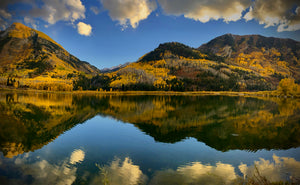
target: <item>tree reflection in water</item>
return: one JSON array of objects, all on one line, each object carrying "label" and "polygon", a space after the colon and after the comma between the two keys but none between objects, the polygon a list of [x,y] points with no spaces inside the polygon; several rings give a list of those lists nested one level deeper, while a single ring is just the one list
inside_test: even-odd
[{"label": "tree reflection in water", "polygon": [[147,134],[153,137],[157,142],[174,143],[189,137],[192,137],[220,151],[225,151],[235,149],[255,151],[261,149],[288,149],[300,146],[300,124],[300,101],[293,99],[261,99],[237,97],[207,96],[105,96],[101,95],[89,96],[70,94],[33,93],[33,94],[0,93],[0,149],[6,157],[12,157],[22,153],[38,149],[57,138],[61,134],[75,126],[97,115],[108,116],[121,121],[131,123]]},{"label": "tree reflection in water", "polygon": [[[129,157],[120,157],[114,153],[110,157],[117,156],[114,160],[108,164],[108,160],[94,161],[87,157],[88,152],[83,149],[77,149],[71,152],[67,151],[69,157],[58,158],[53,161],[46,160],[45,156],[33,159],[30,152],[41,148],[75,126],[98,115],[115,119],[126,123],[130,123],[146,134],[153,137],[156,142],[175,143],[191,137],[207,145],[220,151],[226,151],[235,149],[250,151],[278,149],[282,150],[300,147],[300,124],[300,101],[293,99],[262,99],[238,97],[206,96],[117,96],[62,94],[40,93],[0,93],[0,149],[3,154],[0,159],[0,180],[6,184],[41,184],[46,182],[50,184],[69,184],[76,183],[97,184],[101,183],[118,184],[122,181],[131,184],[234,184],[254,182],[260,178],[270,182],[286,181],[292,183],[299,183],[300,165],[294,158],[280,157],[274,154],[272,160],[262,159],[253,162],[234,166],[225,162],[216,162],[216,164],[207,164],[197,161],[180,166],[169,169],[156,169],[150,173],[143,169],[133,156]],[[93,164],[94,169],[84,166],[85,160]],[[94,143],[110,142],[87,140]],[[96,168],[95,163],[101,165]],[[91,155],[96,155],[90,150]]]}]

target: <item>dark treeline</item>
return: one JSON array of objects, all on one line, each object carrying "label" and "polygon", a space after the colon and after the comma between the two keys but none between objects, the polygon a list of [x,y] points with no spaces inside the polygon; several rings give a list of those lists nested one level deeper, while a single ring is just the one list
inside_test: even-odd
[{"label": "dark treeline", "polygon": [[171,80],[166,80],[166,86],[156,86],[153,84],[145,82],[145,83],[140,82],[132,84],[123,84],[119,87],[114,87],[110,86],[110,83],[115,80],[116,76],[111,78],[104,74],[99,74],[90,79],[83,75],[79,76],[78,80],[74,81],[73,86],[74,90],[90,90],[109,91],[113,90],[116,91],[182,91],[243,91],[256,91],[269,90],[270,88],[265,82],[260,79],[256,79],[256,81],[251,84],[246,85],[239,82],[237,77],[233,75],[230,76],[228,80],[220,77],[216,77],[208,72],[197,75],[197,77],[192,79],[188,78],[178,79],[180,78],[175,78]]}]

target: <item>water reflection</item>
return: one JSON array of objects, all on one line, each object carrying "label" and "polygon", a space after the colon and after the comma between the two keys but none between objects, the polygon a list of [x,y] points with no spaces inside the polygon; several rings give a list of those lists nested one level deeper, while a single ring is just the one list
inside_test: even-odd
[{"label": "water reflection", "polygon": [[81,149],[76,149],[78,150],[74,150],[71,155],[70,160],[70,164],[73,164],[80,163],[84,160],[85,154]]},{"label": "water reflection", "polygon": [[80,164],[84,159],[84,153],[81,149],[77,149],[71,154],[70,158],[65,159],[61,161],[57,161],[57,163],[53,164],[44,159],[39,158],[33,159],[29,154],[11,159],[8,158],[1,160],[0,169],[2,175],[1,178],[2,184],[27,184],[38,185],[42,184],[49,185],[58,184],[65,185],[69,185],[73,184],[76,179],[77,166],[74,164]]},{"label": "water reflection", "polygon": [[145,133],[153,137],[158,142],[174,143],[189,137],[192,137],[218,150],[223,151],[234,149],[239,149],[255,151],[261,149],[287,149],[300,146],[300,101],[293,99],[266,99],[268,100],[250,98],[236,97],[208,96],[92,96],[65,94],[37,93],[0,93],[0,149],[6,157],[12,157],[22,153],[38,149],[57,138],[61,134],[75,126],[97,115],[106,116],[133,124]]},{"label": "water reflection", "polygon": [[[266,160],[262,158],[258,161],[254,161],[254,165],[250,166],[244,165],[246,164],[242,164],[238,167],[243,174],[245,179],[247,177],[249,178],[262,176],[260,177],[265,177],[267,181],[271,182],[275,182],[286,181],[296,184],[300,183],[300,162],[295,160],[294,158],[283,157],[279,157],[275,155],[273,155],[273,161]],[[250,180],[258,181],[260,179],[256,179],[254,178]]]},{"label": "water reflection", "polygon": [[[174,185],[191,184],[217,184],[261,184],[261,182],[272,183],[279,183],[300,184],[300,162],[293,158],[281,157],[274,155],[272,160],[267,160],[262,158],[248,166],[242,163],[237,167],[222,162],[218,162],[214,165],[208,164],[204,164],[200,162],[193,162],[177,167],[177,169],[166,169],[154,172],[151,176],[142,171],[140,166],[133,163],[129,157],[125,157],[124,159],[116,158],[109,164],[101,166],[97,164],[98,168],[95,174],[86,171],[85,179],[90,179],[79,182],[91,184],[104,184],[117,185],[121,184],[134,185],[142,184],[157,185],[166,185],[170,184]],[[53,163],[41,158],[34,159],[29,154],[11,159],[7,158],[0,161],[0,170],[2,174],[7,175],[1,177],[1,184],[8,184],[64,184],[66,185],[75,183],[78,177],[78,169],[85,157],[85,151],[78,149],[72,152],[71,156],[62,160],[58,160]]]},{"label": "water reflection", "polygon": [[236,178],[236,176],[234,172],[234,168],[232,165],[226,164],[219,162],[214,166],[204,165],[198,162],[195,162],[190,165],[183,166],[178,168],[176,171],[180,174],[184,176],[185,176],[187,182],[190,181],[190,183],[195,182],[210,182],[214,184],[217,184],[217,182],[223,182],[227,184],[232,181]]},{"label": "water reflection", "polygon": [[108,184],[115,185],[122,184],[135,185],[139,184],[160,185],[166,185],[170,184],[174,185],[191,184],[200,184],[204,185],[209,184],[221,185],[228,184],[261,184],[262,182],[271,183],[288,182],[286,183],[296,184],[300,183],[300,162],[292,158],[280,157],[273,155],[273,160],[266,160],[261,158],[259,161],[254,161],[254,164],[248,166],[245,164],[241,164],[236,168],[230,164],[226,164],[221,162],[216,163],[216,165],[205,164],[205,165],[200,162],[194,162],[181,166],[174,170],[172,169],[168,169],[155,172],[153,176],[149,177],[143,174],[139,166],[133,163],[130,158],[126,157],[123,161],[117,158],[108,165],[100,167],[99,174],[94,177],[91,184]]},{"label": "water reflection", "polygon": [[30,151],[33,151],[40,148],[55,139],[61,134],[78,124],[83,122],[95,116],[96,112],[88,106],[79,107],[74,103],[72,95],[60,94],[15,94],[8,93],[10,94],[0,94],[0,149],[6,157],[11,158],[19,154]]},{"label": "water reflection", "polygon": [[147,179],[146,174],[145,176],[138,165],[134,165],[132,161],[129,157],[126,157],[123,162],[118,158],[117,158],[113,161],[112,161],[110,165],[101,166],[97,165],[99,169],[99,175],[95,176],[91,182],[91,184],[105,184],[116,185],[123,184],[130,185],[145,184]]},{"label": "water reflection", "polygon": [[186,184],[216,184],[214,185],[223,184],[231,184],[237,180],[237,176],[232,165],[228,164],[224,164],[220,162],[215,165],[217,166],[204,165],[199,162],[195,162],[193,163],[179,167],[175,170],[170,169],[156,172],[153,178],[150,182],[151,185],[162,184],[168,185],[169,184],[175,185]]}]

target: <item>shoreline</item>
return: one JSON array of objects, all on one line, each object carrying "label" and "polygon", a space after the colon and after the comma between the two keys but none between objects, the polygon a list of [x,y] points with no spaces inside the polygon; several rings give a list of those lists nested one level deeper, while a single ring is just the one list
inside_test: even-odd
[{"label": "shoreline", "polygon": [[0,88],[0,92],[7,92],[28,93],[45,93],[62,94],[95,95],[121,95],[119,96],[126,95],[162,95],[183,96],[231,96],[252,97],[266,97],[287,98],[300,98],[299,96],[284,96],[280,95],[275,91],[266,91],[250,92],[246,92],[224,91],[187,91],[183,92],[173,91],[93,91],[89,90],[81,91],[48,91],[44,90],[26,89],[4,88]]}]

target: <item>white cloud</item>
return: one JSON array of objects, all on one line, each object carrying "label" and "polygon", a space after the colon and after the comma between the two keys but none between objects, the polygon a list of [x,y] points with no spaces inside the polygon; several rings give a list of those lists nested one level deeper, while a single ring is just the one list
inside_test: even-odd
[{"label": "white cloud", "polygon": [[131,25],[135,29],[138,25],[140,21],[145,19],[150,15],[152,11],[156,9],[156,5],[155,1],[149,0],[121,0],[123,1],[117,0],[101,0],[102,3],[105,9],[107,9],[109,12],[110,17],[114,20],[115,20],[119,21],[120,25],[121,25],[125,28],[129,25]]},{"label": "white cloud", "polygon": [[300,1],[298,0],[256,0],[251,7],[244,17],[247,21],[250,20],[254,19],[258,20],[260,24],[264,24],[266,29],[267,28],[271,26],[277,26],[277,30],[278,32],[287,31],[291,31],[300,30]]},{"label": "white cloud", "polygon": [[35,0],[0,0],[0,28],[7,27],[7,20],[12,18],[12,13],[4,10],[10,5],[18,4],[20,3],[30,5],[25,7],[33,7],[29,10],[22,10],[22,8],[14,10],[11,10],[15,16],[16,15],[23,16],[25,23],[29,24],[36,29],[38,21],[37,17],[43,20],[49,24],[44,27],[54,24],[59,21],[65,21],[74,25],[74,22],[81,19],[85,19],[85,11],[86,11],[85,7],[80,0],[39,0],[41,1]]},{"label": "white cloud", "polygon": [[7,19],[10,19],[12,16],[10,13],[3,9],[0,9],[0,17]]},{"label": "white cloud", "polygon": [[2,30],[6,29],[6,28],[8,25],[7,20],[9,20],[13,17],[12,16],[10,13],[3,9],[0,9],[0,31],[2,28]]},{"label": "white cloud", "polygon": [[33,27],[31,28],[37,29],[37,25],[35,20],[27,16],[24,17],[24,22],[27,24],[29,24]]},{"label": "white cloud", "polygon": [[[265,25],[265,28],[276,26],[278,32],[287,31],[293,31],[300,30],[300,0],[100,0],[104,9],[108,10],[111,18],[116,21],[125,28],[129,26],[135,28],[139,25],[140,21],[147,19],[152,12],[157,8],[156,2],[160,5],[163,11],[168,15],[183,16],[187,18],[205,23],[214,20],[222,20],[226,22],[241,20],[244,12],[246,13],[243,18],[247,21],[252,20],[256,20],[261,24]],[[85,15],[86,9],[81,0],[0,0],[0,29],[5,29],[11,22],[19,19],[15,15],[24,17],[24,22],[35,28],[40,18],[49,24],[45,26],[48,26],[60,21],[64,21],[71,24],[75,27],[78,21],[85,19]],[[20,3],[28,5],[23,7],[32,7],[30,10],[24,9],[20,6],[16,9],[8,9],[8,5],[12,5]],[[99,14],[100,8],[91,5],[90,9],[95,15]]]},{"label": "white cloud", "polygon": [[184,15],[184,17],[196,20],[205,23],[211,20],[217,20],[222,19],[226,22],[239,20],[242,16],[242,12],[248,8],[250,4],[251,0],[211,0],[207,1],[195,0],[184,0],[186,1],[178,0],[157,0],[167,14],[172,15]]},{"label": "white cloud", "polygon": [[90,36],[92,32],[92,29],[91,25],[83,23],[84,22],[79,22],[77,25],[77,30],[79,34],[87,36]]},{"label": "white cloud", "polygon": [[47,0],[43,0],[44,4],[41,8],[35,7],[30,11],[30,15],[34,17],[40,17],[44,20],[50,24],[54,24],[58,21],[69,21],[73,23],[75,21],[79,19],[84,19],[85,17],[85,7],[82,3],[81,0],[50,0],[52,1]]}]

